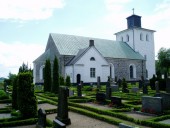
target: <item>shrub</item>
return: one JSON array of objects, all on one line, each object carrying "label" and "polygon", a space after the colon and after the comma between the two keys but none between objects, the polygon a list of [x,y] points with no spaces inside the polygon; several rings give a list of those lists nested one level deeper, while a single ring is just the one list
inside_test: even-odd
[{"label": "shrub", "polygon": [[67,76],[66,79],[66,86],[69,87],[71,86],[70,76]]},{"label": "shrub", "polygon": [[18,102],[18,107],[23,117],[35,117],[37,114],[37,103],[36,98],[34,94],[34,85],[30,83],[32,83],[32,76],[30,72],[25,72],[27,73],[20,73],[18,76],[18,94],[17,98]]},{"label": "shrub", "polygon": [[57,93],[58,95],[59,87],[59,70],[58,61],[57,57],[55,57],[53,65],[53,78],[52,91],[53,93]]},{"label": "shrub", "polygon": [[64,77],[62,76],[60,76],[60,81],[59,79],[60,85],[64,85],[65,81],[64,82]]},{"label": "shrub", "polygon": [[8,99],[9,98],[7,94],[2,90],[0,90],[0,100]]},{"label": "shrub", "polygon": [[17,88],[18,84],[17,83],[18,77],[15,77],[12,83],[13,87],[12,96],[12,108],[17,110],[18,109],[17,100]]}]

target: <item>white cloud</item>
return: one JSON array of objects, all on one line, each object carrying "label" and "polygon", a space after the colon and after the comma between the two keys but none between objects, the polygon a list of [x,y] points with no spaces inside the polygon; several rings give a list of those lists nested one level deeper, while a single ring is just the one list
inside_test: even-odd
[{"label": "white cloud", "polygon": [[2,76],[7,77],[9,73],[10,72],[15,74],[18,73],[18,70],[20,66],[21,66],[23,62],[26,63],[28,63],[33,69],[32,63],[37,57],[43,53],[45,48],[44,44],[41,45],[36,43],[25,44],[20,42],[16,42],[11,44],[3,42],[0,42],[0,73],[0,77]]},{"label": "white cloud", "polygon": [[65,6],[64,0],[0,0],[0,19],[11,19],[28,20],[33,20],[44,19],[48,18],[53,15],[52,14],[54,10],[54,9],[59,8],[63,8],[64,4]]}]

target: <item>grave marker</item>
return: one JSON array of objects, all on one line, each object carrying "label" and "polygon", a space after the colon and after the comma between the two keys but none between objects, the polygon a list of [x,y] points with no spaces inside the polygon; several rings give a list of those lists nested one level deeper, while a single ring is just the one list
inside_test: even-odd
[{"label": "grave marker", "polygon": [[57,119],[63,123],[67,125],[71,124],[71,121],[69,117],[68,116],[68,100],[67,102],[68,91],[69,91],[67,87],[65,86],[60,86],[59,88],[58,103],[58,113],[56,119]]},{"label": "grave marker", "polygon": [[100,83],[100,76],[98,76],[97,79],[97,88],[100,89],[101,88]]},{"label": "grave marker", "polygon": [[44,110],[40,108],[38,111],[38,123],[36,125],[37,128],[45,128],[46,126],[46,114],[45,110]]},{"label": "grave marker", "polygon": [[157,80],[155,83],[155,87],[156,93],[159,93],[159,82]]}]

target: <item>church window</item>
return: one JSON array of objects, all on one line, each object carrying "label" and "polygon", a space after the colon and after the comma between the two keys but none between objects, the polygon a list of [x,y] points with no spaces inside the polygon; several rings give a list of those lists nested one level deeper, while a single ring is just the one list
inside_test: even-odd
[{"label": "church window", "polygon": [[130,74],[130,79],[136,78],[136,68],[134,64],[132,66],[131,64],[129,68]]},{"label": "church window", "polygon": [[129,41],[129,35],[128,34],[126,35],[127,41],[128,43]]},{"label": "church window", "polygon": [[141,32],[140,36],[140,40],[143,41],[143,34]]},{"label": "church window", "polygon": [[44,72],[44,67],[46,66],[42,65],[40,68],[40,80],[43,80]]},{"label": "church window", "polygon": [[90,68],[90,76],[91,78],[95,78],[95,68]]},{"label": "church window", "polygon": [[121,37],[121,41],[123,42],[123,37]]},{"label": "church window", "polygon": [[96,58],[92,57],[91,56],[90,61],[95,61],[95,59]]},{"label": "church window", "polygon": [[149,35],[147,33],[146,37],[146,41],[149,41]]}]

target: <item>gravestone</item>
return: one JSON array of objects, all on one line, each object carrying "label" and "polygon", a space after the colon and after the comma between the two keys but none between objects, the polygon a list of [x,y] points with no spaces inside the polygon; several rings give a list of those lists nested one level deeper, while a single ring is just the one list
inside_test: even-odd
[{"label": "gravestone", "polygon": [[137,87],[132,87],[131,92],[133,93],[137,93],[139,90],[139,88]]},{"label": "gravestone", "polygon": [[168,77],[166,80],[166,92],[169,93],[170,93],[170,79]]},{"label": "gravestone", "polygon": [[105,102],[106,98],[106,94],[101,92],[97,92],[99,93],[96,93],[96,101],[99,102]]},{"label": "gravestone", "polygon": [[53,128],[66,128],[66,125],[57,119],[54,119],[53,122]]},{"label": "gravestone", "polygon": [[148,89],[146,84],[144,82],[143,87],[143,94],[148,94]]},{"label": "gravestone", "polygon": [[74,96],[74,90],[70,90],[69,88],[69,97],[72,96]]},{"label": "gravestone", "polygon": [[78,84],[77,87],[77,95],[78,97],[82,97],[82,89],[81,91],[82,87],[81,84]]},{"label": "gravestone", "polygon": [[46,126],[46,114],[45,110],[44,110],[40,108],[38,111],[38,123],[36,125],[37,128],[45,128]]},{"label": "gravestone", "polygon": [[154,97],[161,97],[163,102],[163,110],[167,110],[170,109],[170,94],[166,93],[157,93],[157,95],[156,93]]},{"label": "gravestone", "polygon": [[122,123],[119,123],[119,128],[135,128],[135,127]]},{"label": "gravestone", "polygon": [[111,90],[112,92],[116,92],[119,91],[119,86],[117,85],[111,85]]},{"label": "gravestone", "polygon": [[155,87],[156,93],[159,93],[159,82],[157,80],[155,83]]},{"label": "gravestone", "polygon": [[122,102],[122,98],[120,97],[115,96],[111,96],[111,98],[110,99],[112,104],[115,105],[121,106],[122,104],[121,100]]},{"label": "gravestone", "polygon": [[100,89],[101,89],[100,82],[100,76],[98,76],[97,79],[97,88]]},{"label": "gravestone", "polygon": [[[111,95],[111,88],[112,87],[108,86],[106,88],[106,99],[110,99]],[[110,85],[110,84],[109,83],[109,85]]]},{"label": "gravestone", "polygon": [[69,117],[68,116],[68,100],[67,102],[68,91],[69,91],[67,87],[65,86],[60,86],[59,88],[58,103],[58,108],[57,112],[58,110],[57,114],[58,112],[56,119],[67,125],[71,124],[71,121]]},{"label": "gravestone", "polygon": [[155,97],[147,96],[143,96],[142,99],[142,111],[147,113],[156,114],[161,114],[163,110],[163,101],[161,97]]},{"label": "gravestone", "polygon": [[83,81],[80,81],[81,88],[83,88]]},{"label": "gravestone", "polygon": [[139,80],[139,88],[142,88],[143,87],[142,80]]}]

